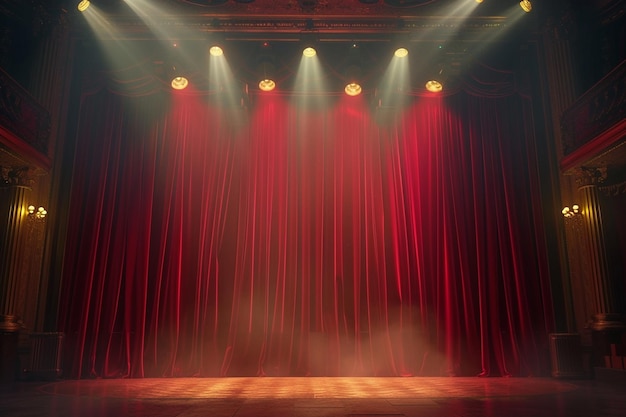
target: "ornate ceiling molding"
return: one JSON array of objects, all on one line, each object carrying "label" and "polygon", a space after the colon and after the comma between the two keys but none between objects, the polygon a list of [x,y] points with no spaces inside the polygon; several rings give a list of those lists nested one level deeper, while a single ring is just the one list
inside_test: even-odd
[{"label": "ornate ceiling molding", "polygon": [[47,156],[49,145],[49,141],[51,130],[51,122],[49,112],[31,96],[27,90],[14,80],[4,71],[0,68],[0,143],[5,136],[13,135],[19,138],[26,143],[43,156]]},{"label": "ornate ceiling molding", "polygon": [[[153,0],[151,10],[163,10],[170,13],[191,15],[196,14],[235,15],[278,16],[346,16],[350,17],[367,16],[389,17],[412,16],[446,16],[452,13],[460,14],[460,9],[470,10],[474,16],[491,16],[500,14],[509,7],[517,4],[518,0],[506,0],[488,1],[469,7],[460,7],[458,0],[306,0]],[[124,9],[123,0],[90,0],[103,10],[116,12]]]},{"label": "ornate ceiling molding", "polygon": [[[247,16],[225,17],[212,16],[208,18],[188,17],[182,23],[180,18],[166,18],[153,23],[159,27],[168,29],[169,37],[186,38],[202,38],[211,33],[221,33],[232,39],[258,38],[297,40],[304,36],[312,35],[322,38],[338,38],[370,40],[389,40],[396,37],[405,37],[411,41],[435,41],[453,38],[474,42],[496,37],[501,32],[509,28],[504,18],[494,18],[475,20],[448,19],[444,22],[436,18],[415,18],[410,20],[385,18],[352,18],[330,17],[319,19],[288,17],[269,17]],[[160,37],[138,19],[118,19],[113,23],[116,30],[106,35],[111,39],[142,39]]]},{"label": "ornate ceiling molding", "polygon": [[[439,0],[371,1],[367,0],[323,1],[286,0],[282,1],[261,0],[241,1],[174,0],[158,2],[155,10],[163,12],[159,15],[155,12],[150,15],[150,25],[167,29],[167,33],[186,38],[203,37],[210,33],[224,33],[231,37],[241,39],[246,37],[293,40],[304,34],[313,34],[319,36],[369,39],[373,40],[388,39],[395,36],[407,36],[419,41],[435,41],[452,37],[461,38],[467,41],[484,41],[488,39],[498,39],[498,33],[513,27],[505,16],[492,8],[485,8],[485,12],[463,15],[458,12],[446,12],[454,2]],[[162,35],[152,33],[144,22],[129,8],[112,4],[104,9],[104,17],[111,23],[113,30],[106,35],[112,39],[140,39]],[[71,17],[76,35],[89,34],[89,28],[81,14],[76,12]]]}]

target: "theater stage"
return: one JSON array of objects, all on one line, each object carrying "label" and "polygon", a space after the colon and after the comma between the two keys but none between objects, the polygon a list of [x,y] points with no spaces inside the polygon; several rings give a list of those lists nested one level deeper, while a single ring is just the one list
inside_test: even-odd
[{"label": "theater stage", "polygon": [[243,377],[239,378],[193,378],[64,380],[44,383],[38,382],[19,382],[0,393],[0,416],[42,417],[65,416],[105,417],[139,416],[164,417],[196,417],[200,416],[223,417],[319,417],[323,416],[370,417],[408,416],[417,417],[469,417],[473,416],[540,417],[619,417],[626,415],[626,399],[624,387],[591,381],[570,381],[548,378],[464,378],[460,377],[440,378],[413,377],[401,378],[341,378],[311,377],[265,378]]}]

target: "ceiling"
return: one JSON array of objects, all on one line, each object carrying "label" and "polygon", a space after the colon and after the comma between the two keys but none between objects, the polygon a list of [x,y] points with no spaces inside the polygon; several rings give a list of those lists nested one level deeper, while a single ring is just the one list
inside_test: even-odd
[{"label": "ceiling", "polygon": [[[111,40],[162,40],[166,38],[202,41],[211,36],[220,36],[239,45],[264,40],[292,43],[311,39],[331,45],[340,42],[369,42],[379,44],[401,39],[416,46],[445,44],[448,56],[459,62],[479,48],[485,49],[504,41],[520,45],[534,40],[548,15],[555,15],[555,9],[586,7],[590,10],[603,10],[611,19],[625,9],[623,0],[575,0],[533,1],[534,12],[521,16],[517,0],[485,0],[479,4],[472,0],[174,0],[133,0],[136,10],[129,6],[131,0],[91,0],[93,5],[100,10],[110,29],[104,36]],[[74,37],[92,39],[95,34],[82,15],[76,10],[74,1],[64,0],[0,0],[0,14],[39,33],[50,23],[56,23],[60,20],[71,30]],[[624,161],[622,145],[613,152],[602,154],[601,159]],[[19,163],[6,149],[0,149],[0,164]],[[505,48],[500,51],[515,53]]]},{"label": "ceiling", "polygon": [[[515,36],[522,42],[533,34],[537,15],[522,13],[517,0],[485,0],[480,4],[473,0],[129,0],[91,0],[93,9],[98,10],[100,20],[105,23],[107,30],[96,34],[85,18],[76,8],[77,0],[0,0],[0,14],[9,24],[0,33],[3,37],[1,65],[20,83],[27,83],[28,68],[28,52],[37,41],[51,34],[51,28],[60,24],[69,29],[73,38],[94,41],[145,40],[144,45],[157,45],[163,40],[177,39],[201,42],[212,36],[219,36],[245,50],[244,46],[264,40],[279,42],[279,49],[289,50],[302,40],[324,41],[326,49],[339,51],[339,42],[368,42],[371,47],[402,39],[417,48],[445,45],[446,57],[457,62],[472,52],[473,47]],[[0,165],[19,165],[26,162],[5,147],[0,149]],[[526,18],[515,23],[511,16],[511,11]]]},{"label": "ceiling", "polygon": [[[106,42],[115,43],[120,41],[144,41],[140,51],[132,53],[133,60],[142,55],[152,55],[154,63],[166,61],[170,52],[163,50],[163,42],[178,43],[177,49],[190,48],[199,51],[208,40],[217,38],[236,47],[242,57],[238,62],[229,57],[229,62],[242,63],[239,67],[250,67],[249,56],[257,53],[260,41],[272,43],[275,54],[284,57],[297,56],[294,47],[301,42],[315,42],[323,49],[330,64],[338,64],[344,57],[346,49],[339,44],[360,43],[363,55],[375,56],[389,44],[401,42],[411,50],[411,59],[422,61],[441,61],[457,72],[480,53],[492,53],[498,60],[509,60],[506,65],[515,65],[519,59],[516,53],[522,45],[535,38],[538,13],[524,13],[519,6],[519,0],[485,0],[481,3],[470,0],[188,0],[92,0],[92,5],[84,14],[68,6],[67,17],[75,37],[94,42],[85,49],[98,50]],[[93,26],[93,9],[98,11],[99,29]],[[376,66],[376,58],[372,58],[370,67]],[[199,52],[188,54],[193,57],[200,56]],[[136,42],[130,48],[138,47]]]},{"label": "ceiling", "polygon": [[[181,36],[200,37],[207,33],[220,32],[238,39],[261,38],[292,40],[306,34],[335,39],[341,38],[371,40],[386,39],[393,35],[410,35],[413,40],[438,41],[454,38],[469,41],[484,41],[489,34],[518,26],[528,31],[528,22],[534,20],[533,13],[527,14],[526,18],[513,22],[522,12],[517,0],[486,0],[480,4],[473,0],[226,0],[164,0],[149,2],[145,0],[92,0],[92,4],[100,10],[113,27],[108,36],[124,38],[140,38],[155,35],[155,30],[149,30],[148,25],[163,27],[169,34],[178,32]],[[80,32],[83,19],[73,6],[68,8],[68,17]]]}]

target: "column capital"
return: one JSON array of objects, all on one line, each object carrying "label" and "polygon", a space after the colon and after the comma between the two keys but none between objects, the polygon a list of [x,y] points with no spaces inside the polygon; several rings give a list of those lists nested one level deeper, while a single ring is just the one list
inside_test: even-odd
[{"label": "column capital", "polygon": [[575,169],[575,177],[576,182],[579,187],[592,186],[592,185],[599,186],[605,182],[607,178],[607,167],[592,167],[582,166],[582,167]]},{"label": "column capital", "polygon": [[14,186],[31,187],[35,182],[35,170],[27,166],[0,166],[0,186]]},{"label": "column capital", "polygon": [[545,21],[544,28],[545,33],[554,41],[572,40],[578,37],[580,32],[579,25],[577,21],[577,18],[571,7],[566,7],[555,11],[549,15]]}]

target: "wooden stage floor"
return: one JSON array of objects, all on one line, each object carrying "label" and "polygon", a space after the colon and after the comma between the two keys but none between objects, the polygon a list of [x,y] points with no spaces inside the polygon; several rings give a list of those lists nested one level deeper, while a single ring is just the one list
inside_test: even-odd
[{"label": "wooden stage floor", "polygon": [[487,417],[491,416],[514,417],[626,417],[626,391],[623,386],[591,381],[571,381],[548,378],[464,378],[460,377],[438,378],[415,377],[403,378],[333,378],[319,377],[251,378],[179,378],[145,379],[67,380],[44,383],[18,382],[0,392],[0,417],[52,417],[56,416],[101,417],[149,416],[154,417],[332,417]]}]

